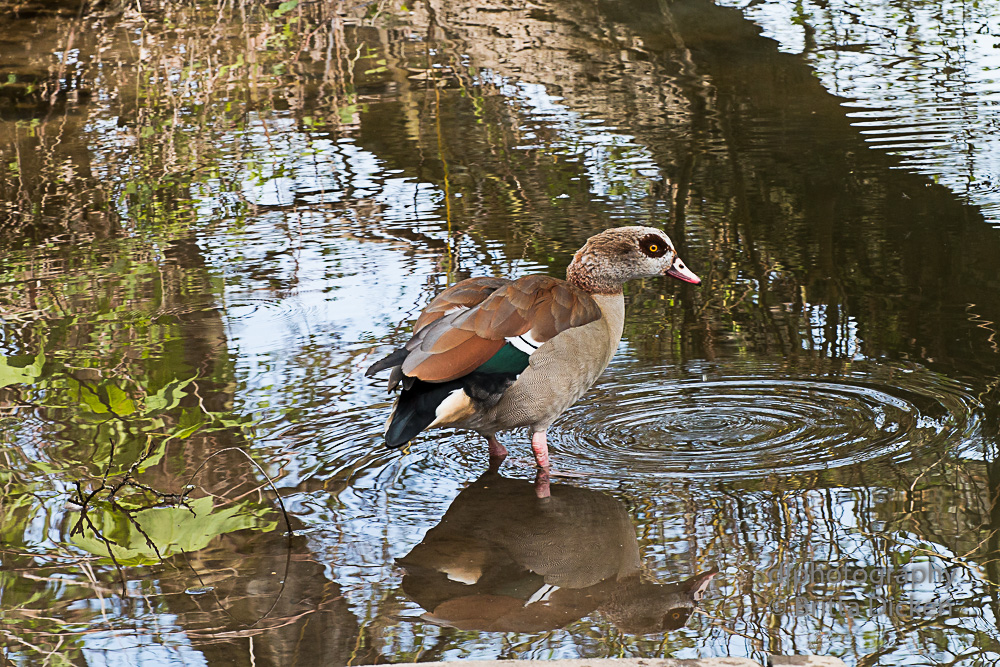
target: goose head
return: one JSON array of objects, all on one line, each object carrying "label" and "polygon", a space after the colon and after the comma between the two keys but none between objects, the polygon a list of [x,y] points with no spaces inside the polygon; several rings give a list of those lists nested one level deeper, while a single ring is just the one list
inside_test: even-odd
[{"label": "goose head", "polygon": [[576,253],[567,271],[567,279],[578,287],[592,293],[603,294],[613,294],[621,292],[623,284],[631,279],[667,275],[692,284],[700,284],[700,278],[688,268],[680,258],[671,240],[662,230],[643,226],[628,226],[608,229],[589,238],[585,245]]}]

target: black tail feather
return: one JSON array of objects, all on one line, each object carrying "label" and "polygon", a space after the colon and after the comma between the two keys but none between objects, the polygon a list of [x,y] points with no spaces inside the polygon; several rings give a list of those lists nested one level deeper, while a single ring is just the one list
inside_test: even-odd
[{"label": "black tail feather", "polygon": [[384,358],[374,363],[365,373],[365,377],[371,377],[381,371],[386,369],[400,366],[408,355],[410,351],[403,347],[397,349]]},{"label": "black tail feather", "polygon": [[394,411],[385,433],[386,447],[395,448],[403,446],[433,422],[436,417],[436,410],[452,391],[462,388],[462,383],[458,381],[439,383],[430,383],[416,380],[411,386],[402,390],[397,400]]}]

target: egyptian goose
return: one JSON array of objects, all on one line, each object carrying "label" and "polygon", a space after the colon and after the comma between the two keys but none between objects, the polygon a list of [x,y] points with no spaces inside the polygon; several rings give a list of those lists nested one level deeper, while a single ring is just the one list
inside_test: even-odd
[{"label": "egyptian goose", "polygon": [[702,281],[683,263],[668,236],[659,229],[635,226],[608,229],[590,238],[569,263],[566,281],[543,275],[530,275],[513,280],[491,277],[471,278],[457,283],[433,299],[416,321],[410,341],[367,369],[367,377],[390,368],[389,389],[403,385],[386,425],[385,442],[391,448],[400,447],[426,428],[448,427],[477,431],[488,440],[491,468],[497,468],[508,453],[496,437],[498,431],[528,426],[535,460],[546,483],[550,466],[546,438],[547,428],[594,384],[614,355],[622,336],[624,319],[623,283],[636,278],[668,275],[696,285]]}]

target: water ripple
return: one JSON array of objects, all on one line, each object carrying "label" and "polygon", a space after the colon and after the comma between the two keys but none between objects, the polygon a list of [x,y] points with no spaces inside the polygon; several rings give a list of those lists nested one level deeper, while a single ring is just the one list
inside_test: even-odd
[{"label": "water ripple", "polygon": [[735,366],[699,380],[666,377],[661,369],[618,378],[614,392],[575,406],[550,434],[558,459],[575,468],[624,477],[690,475],[759,477],[775,472],[798,472],[834,468],[877,459],[907,460],[929,450],[969,442],[978,429],[974,399],[961,384],[928,371],[880,367],[857,371],[832,379],[797,376],[757,365],[750,374]]}]

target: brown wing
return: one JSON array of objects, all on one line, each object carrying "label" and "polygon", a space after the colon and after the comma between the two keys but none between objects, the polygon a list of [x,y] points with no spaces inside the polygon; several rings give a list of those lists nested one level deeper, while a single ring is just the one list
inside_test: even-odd
[{"label": "brown wing", "polygon": [[438,317],[418,330],[405,347],[409,352],[402,364],[402,374],[430,382],[444,382],[466,375],[490,359],[505,343],[507,337],[529,334],[536,342],[543,343],[564,330],[597,320],[601,315],[600,309],[589,294],[572,286],[565,281],[545,276],[534,275],[524,277],[496,289],[478,305],[467,310],[454,310]]},{"label": "brown wing", "polygon": [[373,364],[366,372],[366,376],[370,377],[383,370],[392,368],[388,385],[390,392],[404,379],[401,366],[413,347],[422,330],[449,314],[457,314],[479,304],[498,289],[510,283],[510,279],[493,277],[477,277],[461,281],[436,296],[421,313],[414,325],[413,337],[405,346],[394,351],[389,355]]},{"label": "brown wing", "polygon": [[464,280],[445,290],[431,301],[418,318],[414,326],[414,333],[451,312],[471,308],[479,304],[494,292],[510,283],[510,279],[491,277],[477,277]]}]

